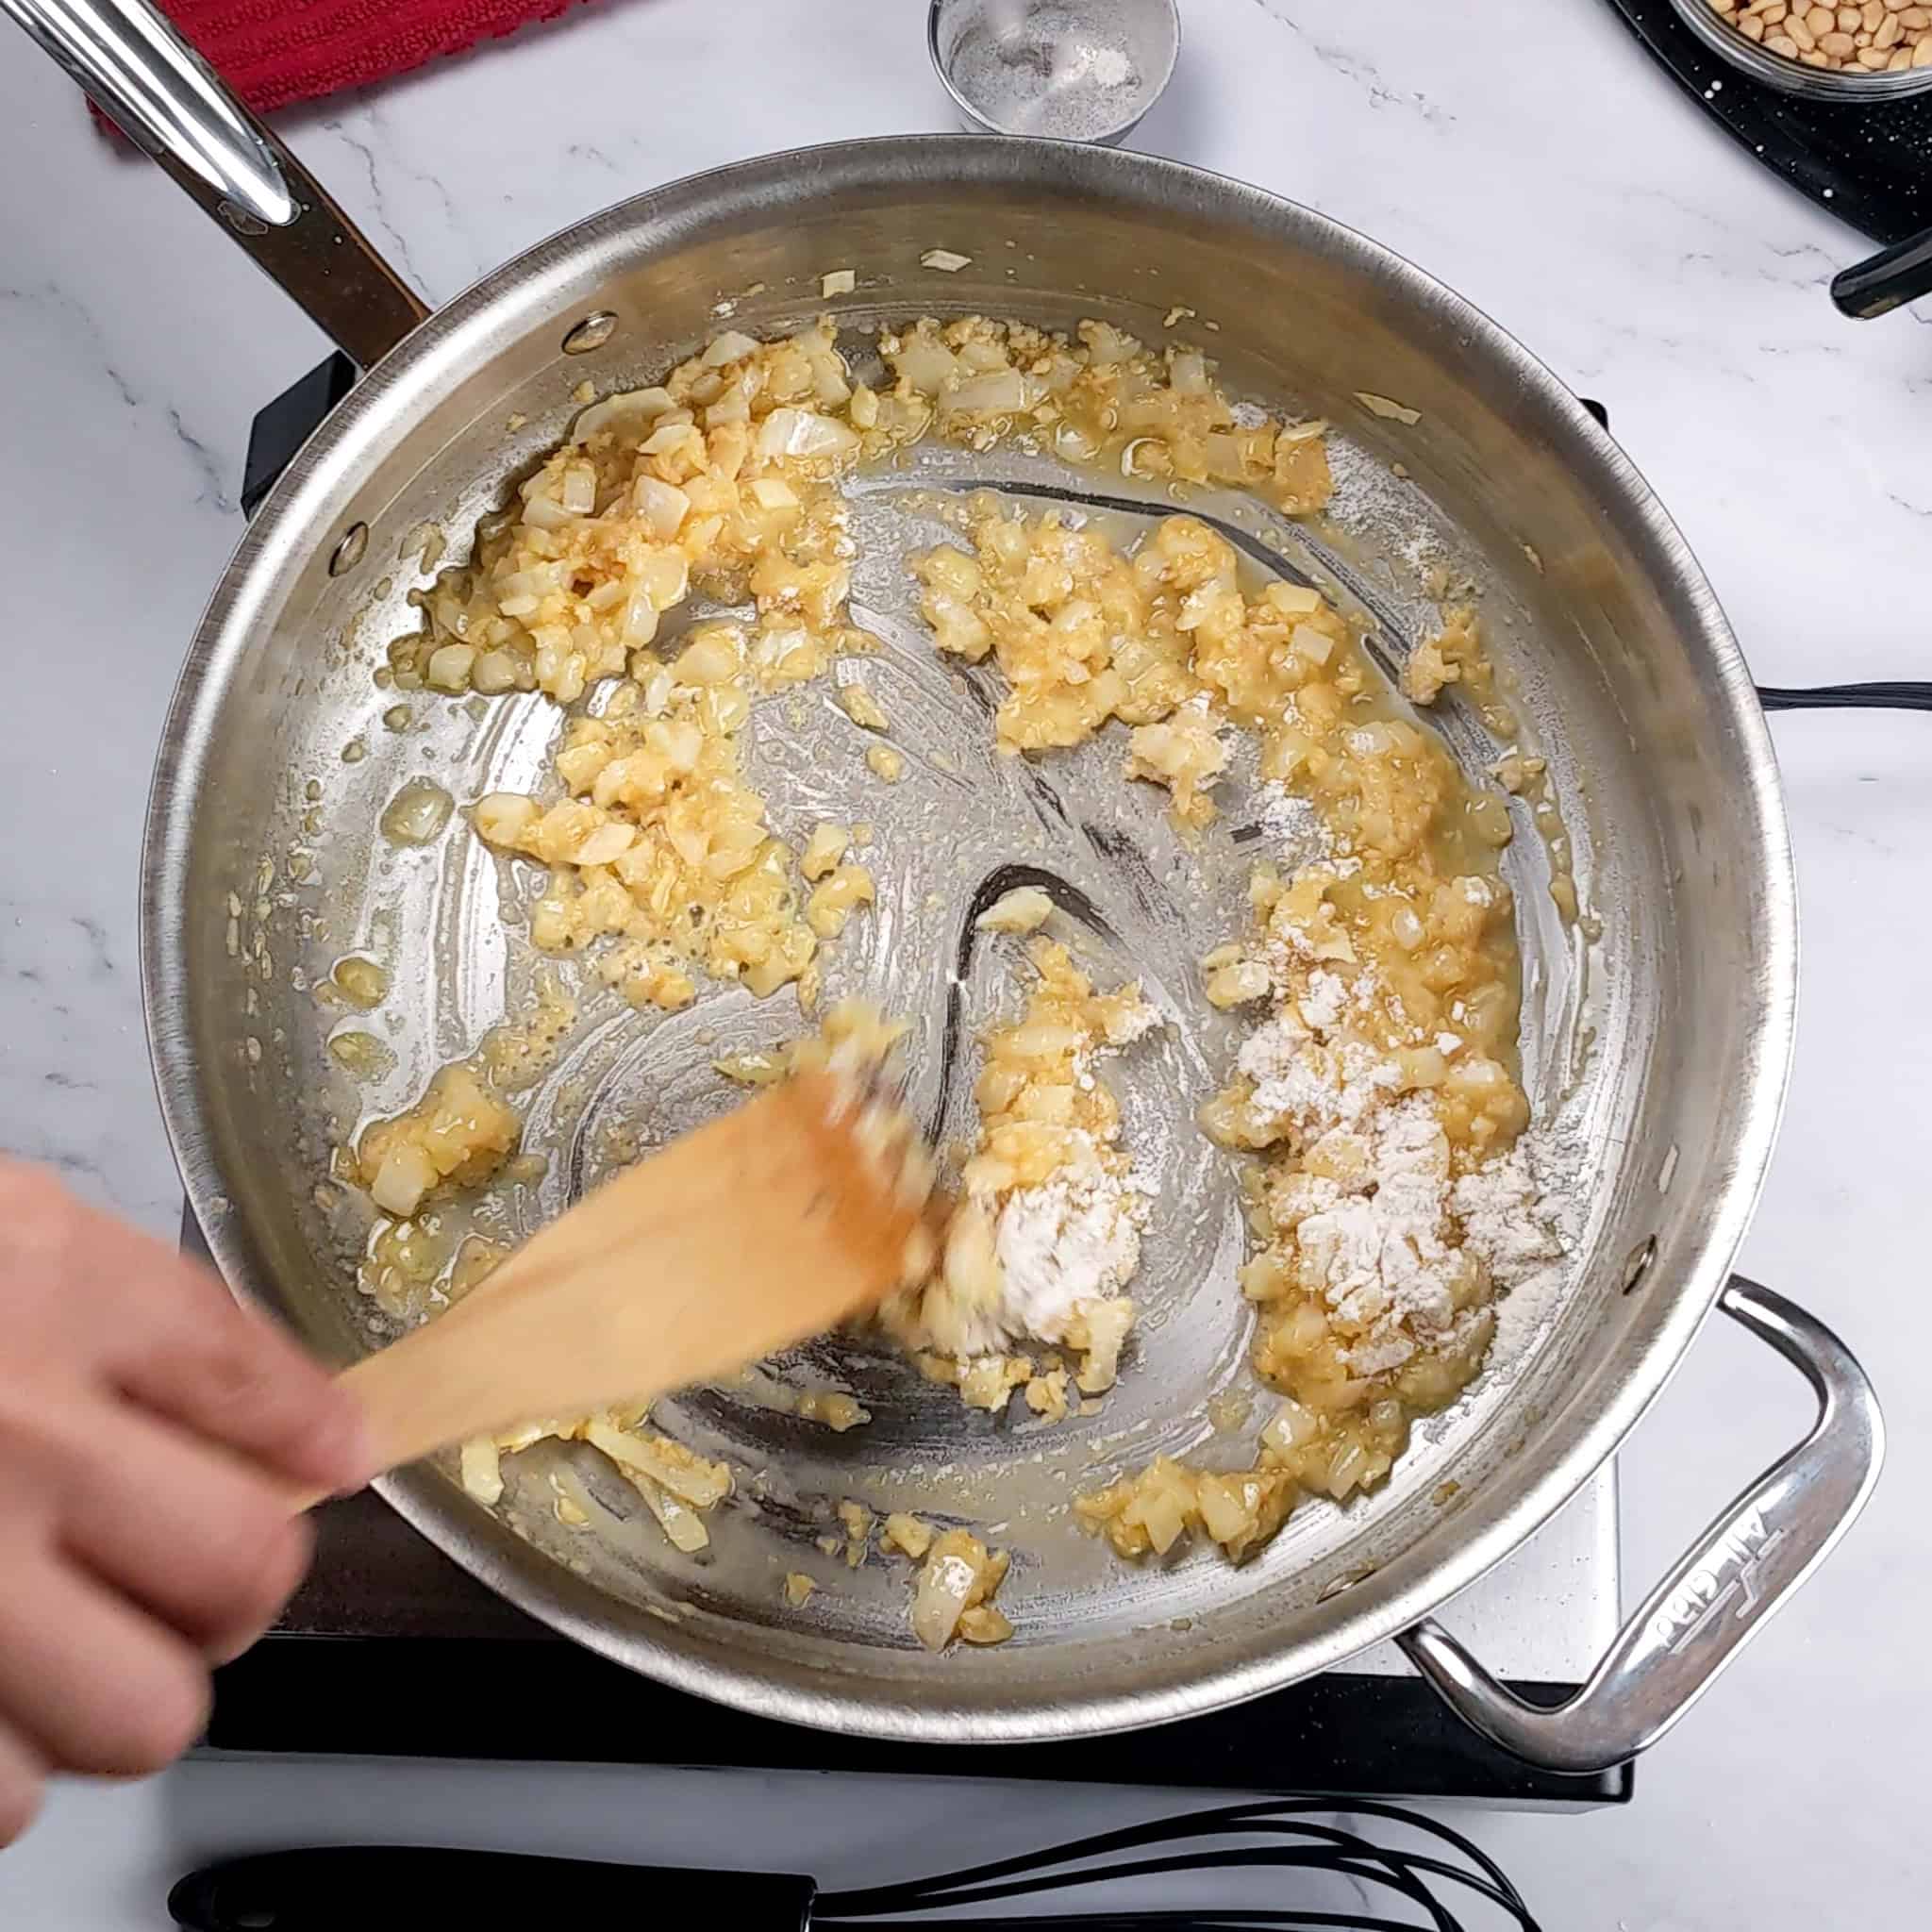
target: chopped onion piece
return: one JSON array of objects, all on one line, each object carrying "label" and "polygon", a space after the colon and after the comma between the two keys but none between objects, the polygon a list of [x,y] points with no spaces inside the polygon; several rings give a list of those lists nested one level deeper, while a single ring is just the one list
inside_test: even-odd
[{"label": "chopped onion piece", "polygon": [[639,424],[653,420],[672,408],[672,398],[665,389],[659,387],[614,394],[592,405],[580,413],[574,427],[573,440],[579,444],[606,429],[623,425],[633,419]]},{"label": "chopped onion piece", "polygon": [[1334,648],[1334,640],[1326,633],[1310,625],[1297,624],[1291,632],[1291,644],[1295,654],[1318,667],[1327,663]]},{"label": "chopped onion piece", "polygon": [[955,273],[970,264],[972,258],[942,248],[935,248],[925,252],[920,258],[922,266],[944,273]]},{"label": "chopped onion piece", "polygon": [[675,1496],[639,1471],[626,1467],[623,1472],[639,1492],[673,1545],[685,1555],[695,1554],[708,1546],[709,1536],[698,1515]]},{"label": "chopped onion piece", "polygon": [[533,494],[526,500],[522,521],[530,527],[545,530],[555,530],[564,527],[574,520],[573,513],[553,497]]},{"label": "chopped onion piece", "polygon": [[856,285],[856,275],[852,269],[846,268],[826,273],[822,277],[821,290],[822,297],[828,298],[834,295],[852,292]]},{"label": "chopped onion piece", "polygon": [[739,330],[727,330],[715,339],[705,351],[701,358],[704,368],[715,369],[743,359],[756,352],[758,346],[756,339]]},{"label": "chopped onion piece", "polygon": [[773,410],[760,426],[758,441],[758,452],[767,457],[790,456],[810,458],[841,455],[858,447],[858,437],[844,425],[810,410],[786,407]]},{"label": "chopped onion piece", "polygon": [[634,498],[638,514],[644,522],[652,536],[660,541],[667,541],[676,534],[690,509],[690,499],[685,491],[648,474],[639,476],[634,486]]},{"label": "chopped onion piece", "polygon": [[525,795],[511,792],[491,793],[479,800],[473,813],[473,825],[485,842],[501,849],[513,849],[522,834],[540,815],[536,801]]},{"label": "chopped onion piece", "polygon": [[468,1440],[461,1444],[460,1458],[461,1482],[466,1491],[487,1507],[492,1507],[501,1500],[504,1491],[499,1452],[494,1441],[487,1436]]},{"label": "chopped onion piece", "polygon": [[1286,615],[1307,615],[1319,609],[1323,601],[1320,592],[1314,587],[1278,581],[1268,586],[1263,594],[1266,601]]},{"label": "chopped onion piece", "polygon": [[377,1207],[399,1219],[409,1219],[439,1177],[431,1158],[422,1146],[405,1141],[394,1146],[385,1155],[370,1191]]},{"label": "chopped onion piece", "polygon": [[576,515],[586,515],[594,508],[596,497],[596,475],[593,467],[589,463],[574,462],[565,466],[562,474],[559,499],[565,510]]},{"label": "chopped onion piece", "polygon": [[958,375],[959,365],[957,358],[942,343],[916,338],[891,358],[896,373],[923,394],[937,395],[946,382]]},{"label": "chopped onion piece", "polygon": [[726,683],[739,672],[741,655],[741,640],[734,626],[715,625],[701,629],[673,665],[674,675],[682,684],[708,687]]},{"label": "chopped onion piece", "polygon": [[1208,388],[1208,378],[1206,358],[1196,352],[1188,351],[1174,355],[1170,365],[1170,379],[1172,388],[1176,394],[1193,395],[1206,393]]},{"label": "chopped onion piece", "polygon": [[472,666],[470,679],[473,690],[486,695],[500,694],[514,688],[517,680],[516,661],[509,652],[498,648],[482,654]]},{"label": "chopped onion piece", "polygon": [[626,608],[623,629],[624,643],[630,648],[647,646],[655,639],[658,626],[658,612],[647,591],[641,589],[633,593]]},{"label": "chopped onion piece", "polygon": [[441,646],[432,653],[426,668],[425,681],[435,688],[452,691],[467,690],[476,654],[474,647],[460,643],[450,643]]},{"label": "chopped onion piece", "polygon": [[1356,396],[1357,401],[1375,415],[1412,425],[1421,420],[1421,412],[1387,398],[1372,392],[1357,391]]},{"label": "chopped onion piece", "polygon": [[978,1575],[973,1564],[960,1556],[935,1553],[918,1574],[911,1617],[913,1631],[923,1645],[934,1652],[942,1651],[952,1639]]},{"label": "chopped onion piece", "polygon": [[976,929],[994,933],[1020,934],[1033,932],[1043,924],[1054,909],[1053,901],[1045,891],[1038,887],[1023,886],[1009,891],[979,915],[975,923]]},{"label": "chopped onion piece", "polygon": [[671,549],[647,553],[635,567],[634,580],[640,591],[649,596],[658,610],[668,609],[682,600],[688,590],[689,561],[681,551]]},{"label": "chopped onion piece", "polygon": [[641,1475],[696,1508],[710,1508],[730,1493],[733,1486],[729,1470],[724,1464],[709,1462],[675,1443],[616,1428],[603,1419],[591,1419],[581,1431],[584,1440],[602,1451],[632,1478]]},{"label": "chopped onion piece", "polygon": [[608,864],[630,849],[637,837],[637,827],[619,822],[611,822],[595,827],[579,841],[570,854],[571,862],[580,867]]},{"label": "chopped onion piece", "polygon": [[992,374],[976,375],[959,383],[941,399],[947,408],[959,411],[1015,413],[1030,408],[1039,398],[1039,387],[1019,370],[1008,369]]}]

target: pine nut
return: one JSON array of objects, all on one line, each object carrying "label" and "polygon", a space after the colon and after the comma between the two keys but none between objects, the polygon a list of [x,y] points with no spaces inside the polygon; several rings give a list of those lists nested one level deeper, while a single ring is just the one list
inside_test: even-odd
[{"label": "pine nut", "polygon": [[1835,30],[1820,36],[1818,44],[1821,51],[1827,55],[1842,58],[1849,57],[1856,51],[1856,44],[1850,33]]},{"label": "pine nut", "polygon": [[1795,42],[1784,34],[1769,38],[1765,43],[1769,50],[1789,58],[1795,58],[1799,53],[1799,49]]},{"label": "pine nut", "polygon": [[1902,23],[1896,14],[1888,14],[1874,32],[1872,47],[1880,51],[1888,51],[1896,45],[1902,38],[1904,30]]},{"label": "pine nut", "polygon": [[1858,65],[1868,71],[1881,71],[1886,67],[1888,58],[1885,53],[1872,47],[1858,49],[1856,58]]},{"label": "pine nut", "polygon": [[1747,15],[1739,22],[1740,31],[1750,40],[1760,42],[1764,40],[1765,28],[1761,19],[1754,15]]}]

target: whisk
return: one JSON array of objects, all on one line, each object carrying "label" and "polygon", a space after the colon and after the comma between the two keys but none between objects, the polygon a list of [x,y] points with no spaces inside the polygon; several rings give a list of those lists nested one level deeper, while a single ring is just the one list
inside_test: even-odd
[{"label": "whisk", "polygon": [[[1467,1838],[1437,1821],[1391,1804],[1331,1797],[1256,1802],[1199,1810],[914,1881],[822,1892],[809,1876],[703,1871],[409,1847],[330,1847],[257,1855],[205,1868],[185,1877],[171,1893],[169,1908],[184,1932],[332,1932],[351,1923],[367,1932],[420,1924],[424,1900],[436,1900],[439,1920],[487,1931],[609,1911],[666,1925],[711,1923],[741,1932],[1045,1932],[1076,1926],[1082,1932],[1300,1932],[1308,1927],[1346,1932],[1470,1932],[1499,1925],[1540,1932],[1539,1923],[1502,1869]],[[1108,1907],[1074,1899],[1067,1910],[1038,1909],[1056,1895],[1184,1875],[1208,1877],[1242,1870],[1280,1874],[1282,1898],[1267,1907],[1223,1905]],[[1382,1843],[1333,1821],[1337,1812],[1387,1824],[1432,1842],[1424,1851]],[[1348,1879],[1361,1908],[1340,1909],[1307,1895],[1317,1874]],[[1024,1903],[1035,1910],[974,1914],[964,1909]]]}]

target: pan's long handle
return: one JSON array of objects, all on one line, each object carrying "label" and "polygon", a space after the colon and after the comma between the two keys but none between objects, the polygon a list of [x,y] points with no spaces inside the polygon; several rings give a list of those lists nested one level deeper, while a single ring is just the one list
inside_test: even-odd
[{"label": "pan's long handle", "polygon": [[1913,234],[1840,272],[1831,282],[1830,294],[1840,311],[1856,319],[1873,319],[1932,292],[1932,226]]},{"label": "pan's long handle", "polygon": [[429,311],[273,133],[247,110],[163,16],[144,0],[0,0],[0,8],[18,21],[133,142],[160,164],[359,366],[367,368],[422,322]]},{"label": "pan's long handle", "polygon": [[1876,1482],[1883,1454],[1883,1424],[1871,1383],[1843,1342],[1803,1309],[1741,1276],[1732,1276],[1719,1306],[1790,1360],[1811,1384],[1821,1402],[1818,1419],[1808,1437],[1731,1503],[1637,1610],[1583,1688],[1561,1707],[1537,1707],[1513,1695],[1433,1620],[1424,1620],[1398,1639],[1418,1669],[1466,1722],[1517,1757],[1554,1772],[1585,1774],[1618,1765],[1657,1740],[1685,1713],[1766,1619],[1824,1558],[1859,1513]]}]

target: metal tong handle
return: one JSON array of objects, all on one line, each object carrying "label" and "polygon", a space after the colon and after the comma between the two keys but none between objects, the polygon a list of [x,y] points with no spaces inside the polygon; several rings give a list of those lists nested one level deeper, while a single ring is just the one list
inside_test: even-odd
[{"label": "metal tong handle", "polygon": [[425,319],[428,309],[275,135],[235,98],[217,75],[146,0],[0,0],[0,6],[74,78],[107,116],[164,169],[359,366],[367,369]]},{"label": "metal tong handle", "polygon": [[1584,1686],[1562,1706],[1538,1707],[1514,1695],[1432,1619],[1420,1623],[1397,1640],[1420,1671],[1463,1720],[1507,1751],[1553,1772],[1586,1775],[1620,1764],[1656,1741],[1686,1712],[1773,1612],[1827,1555],[1859,1513],[1876,1483],[1883,1454],[1883,1424],[1873,1389],[1857,1361],[1834,1334],[1795,1305],[1751,1281],[1733,1275],[1718,1305],[1799,1368],[1819,1396],[1819,1417],[1808,1436],[1729,1505],[1637,1610]]}]

